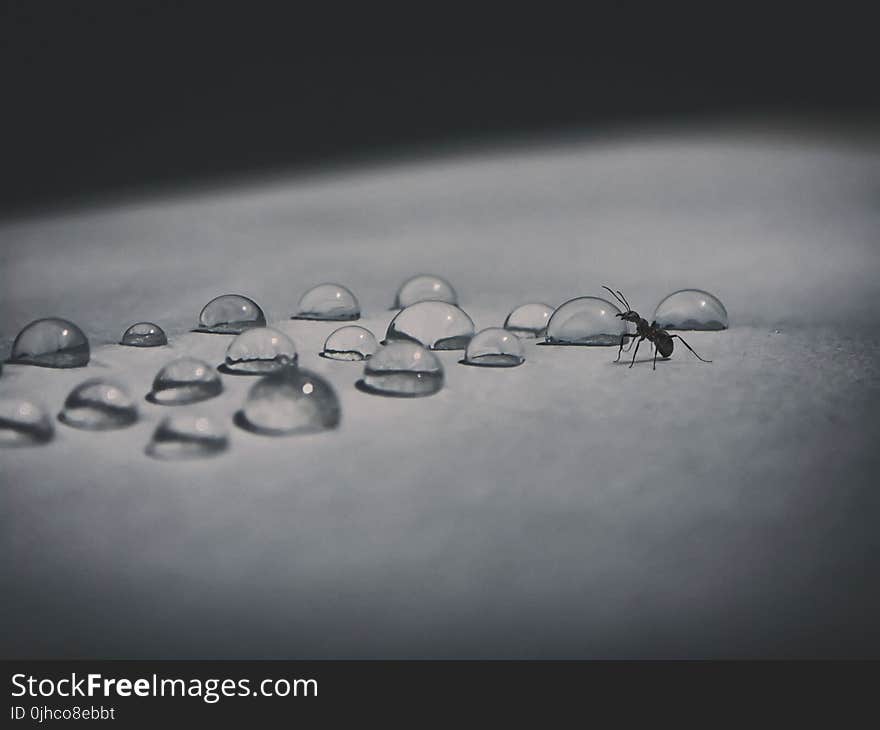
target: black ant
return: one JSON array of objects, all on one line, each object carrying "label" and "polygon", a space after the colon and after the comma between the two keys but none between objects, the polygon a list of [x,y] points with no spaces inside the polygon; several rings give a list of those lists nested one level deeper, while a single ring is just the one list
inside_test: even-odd
[{"label": "black ant", "polygon": [[702,362],[710,363],[713,361],[702,359],[679,334],[671,335],[665,330],[658,327],[656,321],[649,323],[631,308],[624,295],[619,291],[615,292],[608,287],[603,286],[625,309],[624,313],[618,312],[615,316],[636,325],[636,334],[625,333],[621,335],[619,351],[615,362],[619,362],[626,338],[638,338],[630,367],[634,365],[639,346],[645,338],[654,345],[653,369],[656,370],[657,352],[665,359],[669,358],[674,348],[673,338],[677,338]]}]

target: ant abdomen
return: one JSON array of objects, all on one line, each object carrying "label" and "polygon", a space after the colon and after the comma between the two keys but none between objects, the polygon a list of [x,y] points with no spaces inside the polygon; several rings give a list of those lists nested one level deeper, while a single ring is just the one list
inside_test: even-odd
[{"label": "ant abdomen", "polygon": [[655,345],[658,351],[663,358],[668,358],[672,354],[674,347],[674,343],[672,337],[665,332],[662,332],[657,334],[655,341]]}]

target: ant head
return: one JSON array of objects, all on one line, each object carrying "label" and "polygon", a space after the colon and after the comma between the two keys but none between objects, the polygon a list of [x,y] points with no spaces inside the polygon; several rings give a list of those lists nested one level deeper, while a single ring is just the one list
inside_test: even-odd
[{"label": "ant head", "polygon": [[629,322],[637,323],[641,319],[637,312],[633,311],[625,297],[619,290],[615,292],[608,287],[603,285],[604,288],[621,304],[625,311],[616,313],[615,316]]}]

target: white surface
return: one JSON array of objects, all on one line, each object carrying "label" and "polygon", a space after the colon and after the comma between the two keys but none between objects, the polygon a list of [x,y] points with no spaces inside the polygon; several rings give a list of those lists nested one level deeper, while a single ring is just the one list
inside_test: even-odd
[{"label": "white surface", "polygon": [[[77,321],[96,343],[114,341],[135,320],[154,320],[169,332],[170,348],[96,347],[89,368],[67,372],[6,365],[0,390],[37,395],[56,411],[72,386],[94,374],[118,375],[142,398],[160,365],[184,352],[220,364],[231,337],[188,333],[205,302],[224,291],[251,295],[297,344],[301,365],[327,376],[339,391],[344,417],[336,433],[278,439],[256,436],[230,425],[252,378],[223,375],[224,395],[196,407],[226,418],[233,434],[230,453],[201,463],[162,463],[143,455],[151,431],[169,408],[141,402],[143,421],[120,433],[86,433],[59,425],[56,441],[42,448],[0,451],[0,564],[5,592],[4,656],[202,657],[525,656],[710,656],[880,652],[878,629],[878,400],[877,303],[880,166],[875,144],[727,135],[613,141],[433,162],[8,223],[0,227],[3,271],[0,318],[6,343],[32,318],[56,314]],[[359,323],[381,337],[394,312],[387,311],[399,282],[419,270],[449,277],[478,329],[499,324],[518,303],[600,293],[602,282],[621,288],[646,317],[666,293],[691,285],[719,295],[731,315],[731,331],[683,335],[712,365],[695,361],[679,344],[669,363],[612,365],[617,348],[554,348],[525,342],[526,364],[503,370],[458,366],[462,352],[440,353],[448,385],[435,397],[387,400],[354,389],[363,366],[318,358],[325,337],[340,324],[285,320],[306,288],[337,280],[354,290],[366,315]]]}]

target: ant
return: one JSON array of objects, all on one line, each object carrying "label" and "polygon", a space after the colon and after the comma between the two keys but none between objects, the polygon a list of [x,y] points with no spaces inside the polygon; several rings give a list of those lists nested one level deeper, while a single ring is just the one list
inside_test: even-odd
[{"label": "ant", "polygon": [[619,303],[625,307],[625,311],[616,313],[616,317],[635,324],[636,328],[636,334],[625,333],[621,335],[619,351],[615,362],[619,362],[623,347],[626,338],[638,338],[630,367],[633,368],[640,343],[646,339],[654,345],[653,369],[656,370],[657,352],[665,359],[669,358],[674,348],[673,338],[677,338],[702,362],[710,363],[713,361],[702,359],[679,334],[671,335],[665,330],[658,327],[656,321],[649,323],[631,308],[624,295],[619,291],[615,292],[608,287],[603,286]]}]

